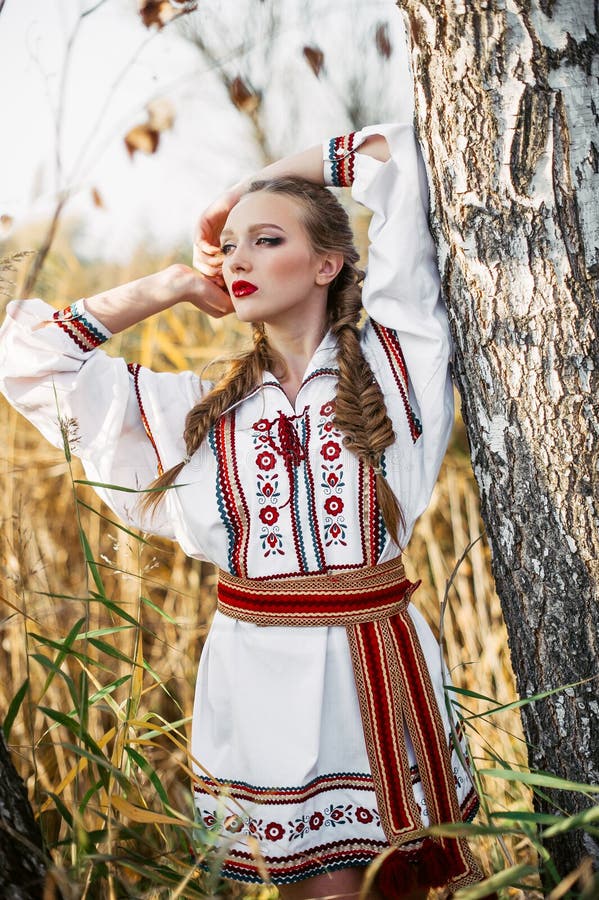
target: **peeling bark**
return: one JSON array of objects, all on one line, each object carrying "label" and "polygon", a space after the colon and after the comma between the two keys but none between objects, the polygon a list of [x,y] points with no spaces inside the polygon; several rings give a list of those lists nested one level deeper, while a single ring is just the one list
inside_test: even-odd
[{"label": "peeling bark", "polygon": [[23,782],[14,767],[0,729],[0,896],[6,900],[38,900],[43,895],[45,868],[42,838],[31,808]]},{"label": "peeling bark", "polygon": [[[573,781],[599,783],[599,603],[599,512],[597,506],[599,442],[599,291],[599,2],[558,0],[484,2],[480,0],[399,0],[410,36],[416,97],[416,120],[431,182],[431,216],[456,348],[455,369],[493,560],[493,569],[506,620],[514,670],[522,697],[590,678],[594,679],[522,709],[531,768],[546,770]],[[555,839],[549,848],[560,873],[571,871],[585,855],[599,865],[599,843],[581,831]],[[576,812],[591,804],[582,794],[558,792],[539,809]]]}]

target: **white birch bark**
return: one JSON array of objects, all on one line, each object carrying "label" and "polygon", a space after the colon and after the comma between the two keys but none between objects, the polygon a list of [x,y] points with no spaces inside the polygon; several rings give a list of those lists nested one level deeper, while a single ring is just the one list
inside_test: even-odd
[{"label": "white birch bark", "polygon": [[[599,10],[597,0],[501,0],[494,2],[399,0],[410,36],[416,99],[416,120],[431,179],[432,220],[456,347],[455,367],[487,531],[493,554],[493,568],[507,624],[514,668],[521,696],[596,677],[599,670],[599,537],[598,520],[599,396],[598,297],[599,251]],[[599,687],[596,679],[523,709],[531,765],[586,784],[599,782]],[[550,848],[561,872],[571,870],[585,854],[599,862],[599,843],[580,832],[560,839]],[[588,802],[574,793],[554,799],[573,813]]]}]

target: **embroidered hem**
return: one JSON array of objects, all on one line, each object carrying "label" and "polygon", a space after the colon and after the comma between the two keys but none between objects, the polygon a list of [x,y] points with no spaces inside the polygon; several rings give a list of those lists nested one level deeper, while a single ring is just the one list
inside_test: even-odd
[{"label": "embroidered hem", "polygon": [[[326,842],[296,853],[278,857],[267,854],[257,856],[248,850],[230,849],[219,870],[221,877],[247,883],[264,883],[264,866],[268,872],[270,884],[279,885],[294,883],[313,876],[325,874],[349,867],[370,865],[381,853],[389,849],[388,841],[362,837]],[[393,852],[383,864],[376,883],[383,894],[389,897],[398,896],[395,887],[398,877],[415,887],[438,887],[445,883],[451,875],[450,864],[440,845],[429,838],[402,845]],[[470,822],[475,816],[479,807],[478,797],[471,791],[461,805],[463,822]],[[200,865],[203,870],[212,871],[209,860]],[[467,878],[463,883],[454,882],[456,888],[475,881]]]}]

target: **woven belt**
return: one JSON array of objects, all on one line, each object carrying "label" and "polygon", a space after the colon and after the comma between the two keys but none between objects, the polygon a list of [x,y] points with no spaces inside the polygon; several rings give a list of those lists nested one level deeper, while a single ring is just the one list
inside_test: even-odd
[{"label": "woven belt", "polygon": [[[407,611],[411,595],[417,586],[406,579],[401,557],[379,565],[332,574],[299,576],[279,579],[246,579],[220,571],[218,587],[218,609],[225,615],[262,626],[346,626],[367,749],[384,834],[392,847],[423,839],[423,823],[413,790],[405,739],[404,723],[412,742],[423,788],[430,824],[462,821],[445,731],[424,656],[415,627]],[[450,882],[454,888],[480,880],[481,874],[464,839],[443,839],[439,841],[446,860],[445,883]]]}]

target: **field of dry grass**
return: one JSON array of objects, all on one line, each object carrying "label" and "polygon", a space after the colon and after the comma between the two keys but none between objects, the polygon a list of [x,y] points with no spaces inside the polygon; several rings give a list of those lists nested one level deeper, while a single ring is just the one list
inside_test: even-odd
[{"label": "field of dry grass", "polygon": [[[72,480],[82,476],[76,461],[68,462],[2,401],[0,477],[2,504],[0,710],[6,711],[27,678],[27,688],[10,732],[10,745],[52,849],[58,879],[76,896],[124,896],[122,885],[145,887],[139,897],[194,896],[195,875],[178,894],[173,887],[148,889],[145,869],[135,860],[168,858],[168,866],[183,879],[190,868],[188,849],[173,821],[171,808],[186,817],[191,813],[187,757],[185,750],[198,659],[214,606],[214,574],[209,566],[186,558],[179,548],[158,540],[147,544],[120,529],[86,487],[78,486],[76,503]],[[437,631],[448,577],[468,544],[475,541],[450,586],[444,621],[447,660],[456,687],[490,698],[489,702],[459,693],[452,696],[465,706],[465,718],[516,699],[506,634],[489,567],[489,552],[481,531],[476,485],[471,474],[463,430],[459,423],[428,512],[420,520],[407,553],[407,577],[423,579],[415,600]],[[111,342],[110,351],[157,368],[199,367],[231,346],[239,336],[235,322],[207,322],[191,309],[168,313]],[[82,266],[65,246],[57,248],[44,272],[40,293],[55,306],[148,271],[151,262],[140,254],[128,267]],[[480,769],[504,760],[515,769],[526,765],[526,752],[516,709],[466,722],[473,759]],[[525,787],[483,778],[484,804],[491,812],[529,808]],[[484,835],[475,841],[475,849],[488,873],[508,866],[496,838]],[[521,833],[504,839],[514,862],[535,862],[529,840]],[[220,889],[219,896],[276,896],[267,890]],[[96,569],[86,566],[79,528],[85,532]],[[108,763],[101,772],[85,735],[89,735]],[[143,849],[127,862],[118,859],[132,846]],[[91,854],[92,834],[105,829]],[[217,891],[210,879],[196,890]],[[257,715],[256,728],[270,724]],[[516,888],[504,896],[523,896]],[[169,260],[151,260],[154,267]]]}]

